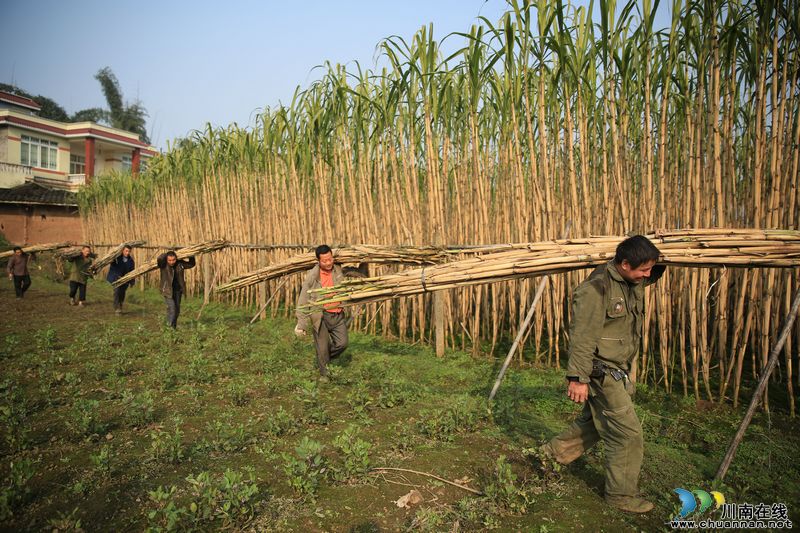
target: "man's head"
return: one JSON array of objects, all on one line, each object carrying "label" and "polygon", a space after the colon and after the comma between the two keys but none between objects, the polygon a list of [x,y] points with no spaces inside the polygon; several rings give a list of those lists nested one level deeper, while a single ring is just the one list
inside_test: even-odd
[{"label": "man's head", "polygon": [[166,257],[166,261],[169,266],[174,266],[177,262],[177,254],[173,251],[172,250],[167,252]]},{"label": "man's head", "polygon": [[22,248],[17,246],[13,248],[13,251],[15,255],[21,256],[23,252],[22,253]]},{"label": "man's head", "polygon": [[328,245],[324,244],[319,246],[315,250],[315,254],[318,261],[320,269],[327,272],[333,270],[334,261],[333,254],[331,249]]},{"label": "man's head", "polygon": [[91,247],[89,246],[83,246],[81,250],[81,253],[84,258],[89,256],[91,252]]},{"label": "man's head", "polygon": [[661,253],[656,246],[644,236],[636,235],[621,242],[617,247],[614,262],[618,271],[623,278],[630,283],[636,284],[641,283],[644,279],[649,277],[652,268],[656,263]]},{"label": "man's head", "polygon": [[121,253],[123,257],[129,257],[131,252],[131,247],[129,246],[124,246]]}]

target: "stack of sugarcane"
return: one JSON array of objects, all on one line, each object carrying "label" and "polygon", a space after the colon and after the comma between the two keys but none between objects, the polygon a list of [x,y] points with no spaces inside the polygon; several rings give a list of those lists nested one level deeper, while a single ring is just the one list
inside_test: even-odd
[{"label": "stack of sugarcane", "polygon": [[[71,242],[62,242],[58,243],[52,243],[23,247],[22,250],[25,253],[36,253],[57,250],[74,246],[75,243]],[[0,259],[12,256],[14,253],[13,249],[0,253]]]},{"label": "stack of sugarcane", "polygon": [[[339,286],[319,290],[324,299],[318,300],[317,305],[333,302],[340,302],[345,305],[378,301],[471,285],[491,283],[518,278],[589,268],[611,260],[622,237],[609,236],[559,240],[532,243],[505,251],[489,253],[454,262],[377,277],[348,280]],[[663,230],[647,235],[662,253],[659,263],[670,265],[697,267],[800,267],[800,232],[784,230],[697,229],[693,230]]]},{"label": "stack of sugarcane", "polygon": [[88,270],[94,275],[104,267],[109,265],[121,255],[124,248],[128,247],[132,248],[146,244],[142,239],[137,241],[129,241],[121,243],[104,256],[95,262],[93,264]]},{"label": "stack of sugarcane", "polygon": [[[225,239],[218,239],[175,250],[178,260],[199,255],[210,253],[227,247],[228,243]],[[117,287],[158,268],[157,259],[153,259],[145,263],[119,279],[112,284],[113,287]]]},{"label": "stack of sugarcane", "polygon": [[[74,246],[64,249],[59,249],[55,254],[55,258],[58,260],[72,260],[78,257],[82,254],[82,246]],[[96,254],[90,254],[90,257],[96,257]]]},{"label": "stack of sugarcane", "polygon": [[[332,249],[337,263],[344,264],[366,263],[383,264],[434,264],[442,261],[447,257],[448,251],[434,247],[408,247],[365,245],[352,246]],[[297,255],[283,262],[275,264],[235,277],[228,282],[216,288],[216,292],[224,292],[242,288],[297,272],[308,270],[318,263],[313,252]]]}]

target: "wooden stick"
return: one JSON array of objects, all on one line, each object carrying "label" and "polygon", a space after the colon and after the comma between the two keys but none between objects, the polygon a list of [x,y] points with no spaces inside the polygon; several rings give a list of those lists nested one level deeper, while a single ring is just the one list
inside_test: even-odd
[{"label": "wooden stick", "polygon": [[[494,399],[502,380],[516,350],[524,334],[527,330],[531,321],[538,302],[542,295],[546,284],[548,280],[548,276],[544,276],[539,283],[529,310],[521,326],[505,360],[488,398],[490,401]],[[571,221],[567,223],[562,239],[567,237],[572,224]]]},{"label": "wooden stick", "polygon": [[380,473],[386,471],[397,471],[410,473],[430,477],[453,486],[467,491],[477,495],[483,495],[483,493],[469,487],[448,480],[432,474],[403,468],[382,467],[371,468],[371,472]]},{"label": "wooden stick", "polygon": [[285,285],[289,278],[285,278],[276,288],[273,292],[269,299],[263,305],[253,317],[249,323],[250,326],[256,321],[259,316],[267,307],[278,293],[281,288]]},{"label": "wooden stick", "polygon": [[800,304],[800,289],[796,294],[790,311],[780,335],[771,352],[769,360],[765,368],[754,393],[747,411],[741,423],[715,476],[715,480],[722,481],[724,478],[731,464],[739,444],[743,438],[745,432],[751,421],[758,404],[762,401],[768,382],[770,376],[777,362],[780,353],[787,339],[796,318]]}]

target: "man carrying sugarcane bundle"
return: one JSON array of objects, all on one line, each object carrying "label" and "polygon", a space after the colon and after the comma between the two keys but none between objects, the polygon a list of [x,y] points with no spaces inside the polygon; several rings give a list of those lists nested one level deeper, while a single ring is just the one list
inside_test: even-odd
[{"label": "man carrying sugarcane bundle", "polygon": [[86,299],[86,291],[88,280],[93,275],[89,272],[89,268],[93,263],[95,256],[92,251],[90,246],[82,246],[80,254],[67,260],[72,263],[69,281],[69,304],[74,305],[83,306]]},{"label": "man carrying sugarcane bundle", "polygon": [[13,283],[16,299],[22,299],[25,293],[31,284],[31,280],[29,272],[28,265],[31,255],[23,252],[22,248],[17,246],[13,248],[14,255],[12,255],[7,264],[7,271],[9,278]]},{"label": "man carrying sugarcane bundle", "polygon": [[562,464],[569,464],[602,439],[605,445],[605,500],[613,507],[632,513],[646,513],[653,508],[652,503],[638,496],[638,482],[643,456],[643,441],[641,425],[636,415],[631,398],[634,388],[628,375],[631,363],[637,355],[642,334],[644,315],[644,287],[656,282],[663,274],[665,265],[655,266],[661,252],[645,237],[633,236],[620,243],[613,260],[596,268],[574,291],[567,377],[567,395],[574,402],[583,404],[583,410],[571,426],[542,447],[543,452]]},{"label": "man carrying sugarcane bundle", "polygon": [[[107,276],[107,281],[112,284],[120,278],[134,270],[135,264],[133,257],[131,255],[131,246],[125,245],[122,250],[120,255],[111,263]],[[116,314],[122,314],[122,308],[125,298],[127,289],[135,284],[135,280],[132,280],[113,289],[113,307]]]},{"label": "man carrying sugarcane bundle", "polygon": [[297,303],[297,324],[294,331],[298,337],[306,335],[309,319],[312,325],[316,352],[316,359],[321,381],[328,381],[327,365],[330,361],[343,353],[348,345],[348,318],[340,304],[335,302],[327,304],[321,309],[309,311],[306,306],[320,298],[313,290],[341,284],[345,277],[353,276],[360,277],[366,275],[365,266],[361,264],[358,269],[348,268],[344,269],[334,262],[333,252],[328,245],[322,244],[315,249],[315,255],[319,263],[307,272]]},{"label": "man carrying sugarcane bundle", "polygon": [[157,261],[157,265],[160,270],[160,291],[165,300],[167,308],[167,326],[176,329],[177,325],[177,320],[180,313],[180,307],[182,296],[186,291],[184,274],[184,270],[194,268],[196,264],[195,258],[191,257],[179,260],[175,251],[171,250],[158,256]]}]

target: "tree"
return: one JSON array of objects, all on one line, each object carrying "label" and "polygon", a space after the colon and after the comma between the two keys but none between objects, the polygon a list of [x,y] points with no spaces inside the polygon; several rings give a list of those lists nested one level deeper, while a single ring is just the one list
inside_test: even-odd
[{"label": "tree", "polygon": [[149,143],[149,138],[146,129],[146,118],[149,114],[138,99],[132,103],[125,103],[119,83],[115,75],[109,67],[105,67],[96,72],[95,79],[99,81],[109,109],[93,108],[85,109],[77,112],[72,116],[72,121],[87,120],[105,123],[113,127],[138,134],[143,142]]}]

